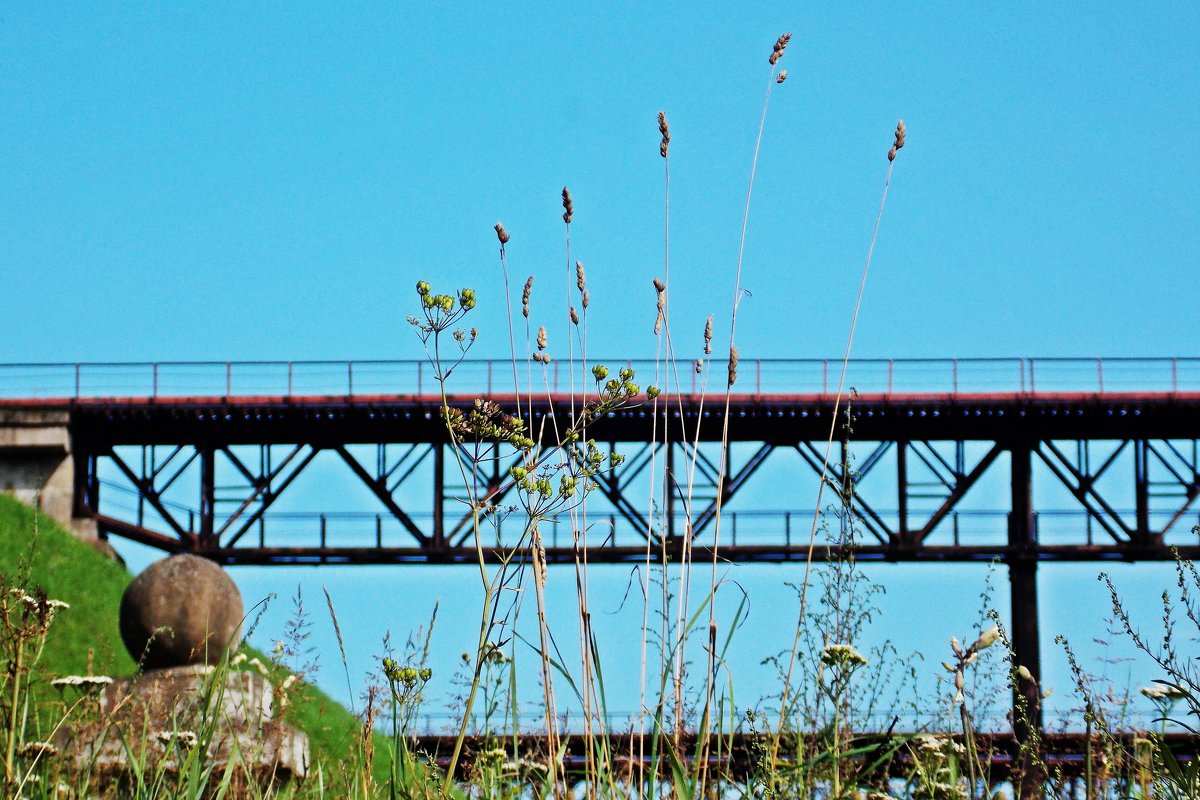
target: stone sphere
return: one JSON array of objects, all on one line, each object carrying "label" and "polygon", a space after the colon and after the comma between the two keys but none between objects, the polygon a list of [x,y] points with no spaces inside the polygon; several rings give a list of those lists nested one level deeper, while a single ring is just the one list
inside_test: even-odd
[{"label": "stone sphere", "polygon": [[227,648],[232,649],[237,645],[244,611],[241,596],[235,584],[220,566],[206,559],[188,554],[177,554],[153,563],[129,584],[121,600],[119,623],[122,639],[131,656],[147,670],[218,662]]}]

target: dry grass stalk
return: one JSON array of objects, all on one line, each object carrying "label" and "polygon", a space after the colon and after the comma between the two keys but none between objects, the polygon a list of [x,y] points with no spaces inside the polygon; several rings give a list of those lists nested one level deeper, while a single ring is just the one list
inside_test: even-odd
[{"label": "dry grass stalk", "polygon": [[564,186],[562,190],[562,203],[564,210],[563,219],[565,223],[569,225],[572,221],[574,210],[572,198],[568,187]]},{"label": "dry grass stalk", "polygon": [[664,111],[658,112],[658,120],[659,130],[661,135],[660,152],[660,156],[667,159],[670,140],[670,128]]}]

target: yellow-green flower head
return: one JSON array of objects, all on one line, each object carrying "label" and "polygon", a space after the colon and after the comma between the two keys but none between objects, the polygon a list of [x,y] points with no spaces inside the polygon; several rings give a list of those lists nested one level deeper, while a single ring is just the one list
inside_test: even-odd
[{"label": "yellow-green flower head", "polygon": [[592,374],[597,382],[603,381],[608,375],[608,369],[602,365],[598,364],[592,367]]},{"label": "yellow-green flower head", "polygon": [[418,294],[423,297],[427,296],[430,292],[430,285],[422,280],[417,282],[416,287]]}]

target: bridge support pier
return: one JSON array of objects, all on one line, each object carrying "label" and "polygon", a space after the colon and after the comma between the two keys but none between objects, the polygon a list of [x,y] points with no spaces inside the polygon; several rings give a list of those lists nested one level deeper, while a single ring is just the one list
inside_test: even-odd
[{"label": "bridge support pier", "polygon": [[1011,447],[1011,510],[1009,522],[1009,556],[1007,560],[1010,575],[1011,643],[1015,664],[1028,670],[1031,680],[1018,675],[1013,677],[1013,723],[1016,740],[1021,751],[1018,761],[1023,797],[1039,797],[1043,781],[1039,766],[1039,754],[1033,749],[1040,740],[1043,727],[1040,681],[1040,634],[1037,585],[1036,531],[1032,495],[1032,443],[1020,442]]},{"label": "bridge support pier", "polygon": [[76,502],[77,482],[79,466],[72,449],[72,440],[68,411],[21,408],[0,409],[0,490],[9,493],[26,504],[37,507],[80,538],[107,551],[107,545],[101,546],[95,521],[88,516],[79,514]]}]

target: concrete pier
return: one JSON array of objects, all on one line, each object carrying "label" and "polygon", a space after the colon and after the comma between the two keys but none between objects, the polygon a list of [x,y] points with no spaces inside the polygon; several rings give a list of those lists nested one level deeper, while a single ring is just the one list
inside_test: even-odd
[{"label": "concrete pier", "polygon": [[99,539],[95,521],[89,517],[75,515],[75,471],[68,411],[62,409],[0,408],[0,490],[13,495],[23,502],[41,510],[80,538],[94,544],[107,553],[111,549]]}]

